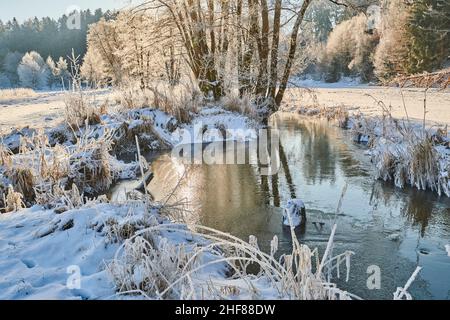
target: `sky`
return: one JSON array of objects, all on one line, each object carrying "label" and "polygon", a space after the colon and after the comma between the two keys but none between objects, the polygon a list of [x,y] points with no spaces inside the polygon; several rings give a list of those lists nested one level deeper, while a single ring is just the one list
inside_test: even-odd
[{"label": "sky", "polygon": [[[0,19],[3,21],[8,21],[15,17],[21,22],[28,18],[37,16],[39,18],[46,16],[49,16],[53,18],[57,18],[66,13],[67,10],[73,6],[76,6],[82,9],[89,9],[94,10],[98,8],[101,8],[105,10],[110,9],[120,9],[133,2],[129,0],[33,0],[0,0]],[[138,1],[134,0],[135,4]]]}]

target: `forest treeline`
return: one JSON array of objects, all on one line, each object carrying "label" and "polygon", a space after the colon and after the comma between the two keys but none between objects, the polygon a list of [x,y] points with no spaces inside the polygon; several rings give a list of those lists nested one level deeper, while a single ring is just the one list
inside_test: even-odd
[{"label": "forest treeline", "polygon": [[232,0],[149,0],[137,8],[113,14],[97,10],[93,14],[89,11],[82,11],[81,30],[69,30],[66,26],[66,15],[57,20],[48,18],[32,19],[20,24],[15,20],[0,24],[0,85],[42,87],[49,83],[60,82],[70,73],[66,58],[73,49],[83,59],[82,74],[86,83],[93,86],[116,85],[132,82],[138,83],[142,89],[149,88],[155,80],[163,80],[172,85],[177,84],[183,76],[193,78],[202,92],[217,99],[233,90],[239,90],[240,97],[247,95],[276,107],[281,102],[291,75],[305,75],[328,82],[338,81],[344,76],[358,77],[365,82],[385,81],[397,76],[437,70],[448,65],[450,48],[450,0],[306,0],[302,1]]},{"label": "forest treeline", "polygon": [[[63,15],[57,19],[53,19],[49,17],[39,18],[32,18],[20,23],[15,18],[9,21],[4,21],[0,20],[0,87],[31,86],[39,87],[51,85],[53,82],[52,75],[56,70],[52,63],[57,64],[60,59],[60,68],[65,68],[64,64],[67,63],[67,57],[70,56],[73,49],[76,54],[83,57],[87,49],[87,43],[86,39],[89,26],[97,22],[102,18],[109,19],[113,17],[113,13],[109,11],[103,12],[102,9],[98,9],[93,12],[90,10],[86,10],[79,12],[80,22],[79,28],[70,28],[69,15]],[[22,67],[22,71],[36,71],[35,79],[21,84],[19,77],[18,68],[23,58],[25,65],[34,64],[34,70],[29,68]],[[43,65],[45,70],[39,70]],[[46,59],[50,64],[46,65]],[[57,82],[60,82],[58,76]]]}]

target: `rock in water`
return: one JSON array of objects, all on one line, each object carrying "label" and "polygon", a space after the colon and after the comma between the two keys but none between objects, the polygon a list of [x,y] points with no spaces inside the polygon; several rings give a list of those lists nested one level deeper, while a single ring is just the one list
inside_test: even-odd
[{"label": "rock in water", "polygon": [[445,248],[449,257],[450,257],[450,245],[445,245]]},{"label": "rock in water", "polygon": [[304,204],[302,200],[298,199],[292,199],[288,201],[283,213],[283,224],[286,226],[291,226],[295,228],[306,222],[306,209]]}]

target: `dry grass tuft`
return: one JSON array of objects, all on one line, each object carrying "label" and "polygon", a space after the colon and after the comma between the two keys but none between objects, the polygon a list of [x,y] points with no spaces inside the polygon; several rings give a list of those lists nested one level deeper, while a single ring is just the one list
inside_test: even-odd
[{"label": "dry grass tuft", "polygon": [[164,84],[158,85],[156,84],[148,88],[143,90],[136,86],[130,84],[121,88],[114,93],[114,101],[126,110],[148,108],[156,108],[173,116],[181,123],[190,123],[192,119],[192,114],[197,113],[204,103],[202,93],[190,86],[184,86],[180,85],[176,87],[168,86]]},{"label": "dry grass tuft", "polygon": [[0,166],[3,166],[7,167],[11,166],[12,162],[12,156],[13,154],[4,144],[0,143]]},{"label": "dry grass tuft", "polygon": [[105,107],[96,107],[95,102],[89,101],[88,97],[81,92],[74,93],[67,93],[64,100],[65,104],[65,119],[67,123],[73,130],[77,130],[82,127],[86,125],[95,125],[101,123],[102,112],[105,112]]}]

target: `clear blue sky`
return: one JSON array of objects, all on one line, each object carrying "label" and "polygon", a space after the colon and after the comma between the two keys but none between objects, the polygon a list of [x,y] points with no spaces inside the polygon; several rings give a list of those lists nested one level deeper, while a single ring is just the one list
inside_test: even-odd
[{"label": "clear blue sky", "polygon": [[0,0],[0,19],[3,21],[7,21],[15,17],[20,21],[36,16],[40,18],[45,16],[49,16],[53,18],[57,18],[66,12],[69,7],[73,6],[77,6],[83,9],[94,9],[101,8],[105,10],[110,9],[120,9],[130,4],[140,2],[135,0],[132,1],[128,0]]}]

